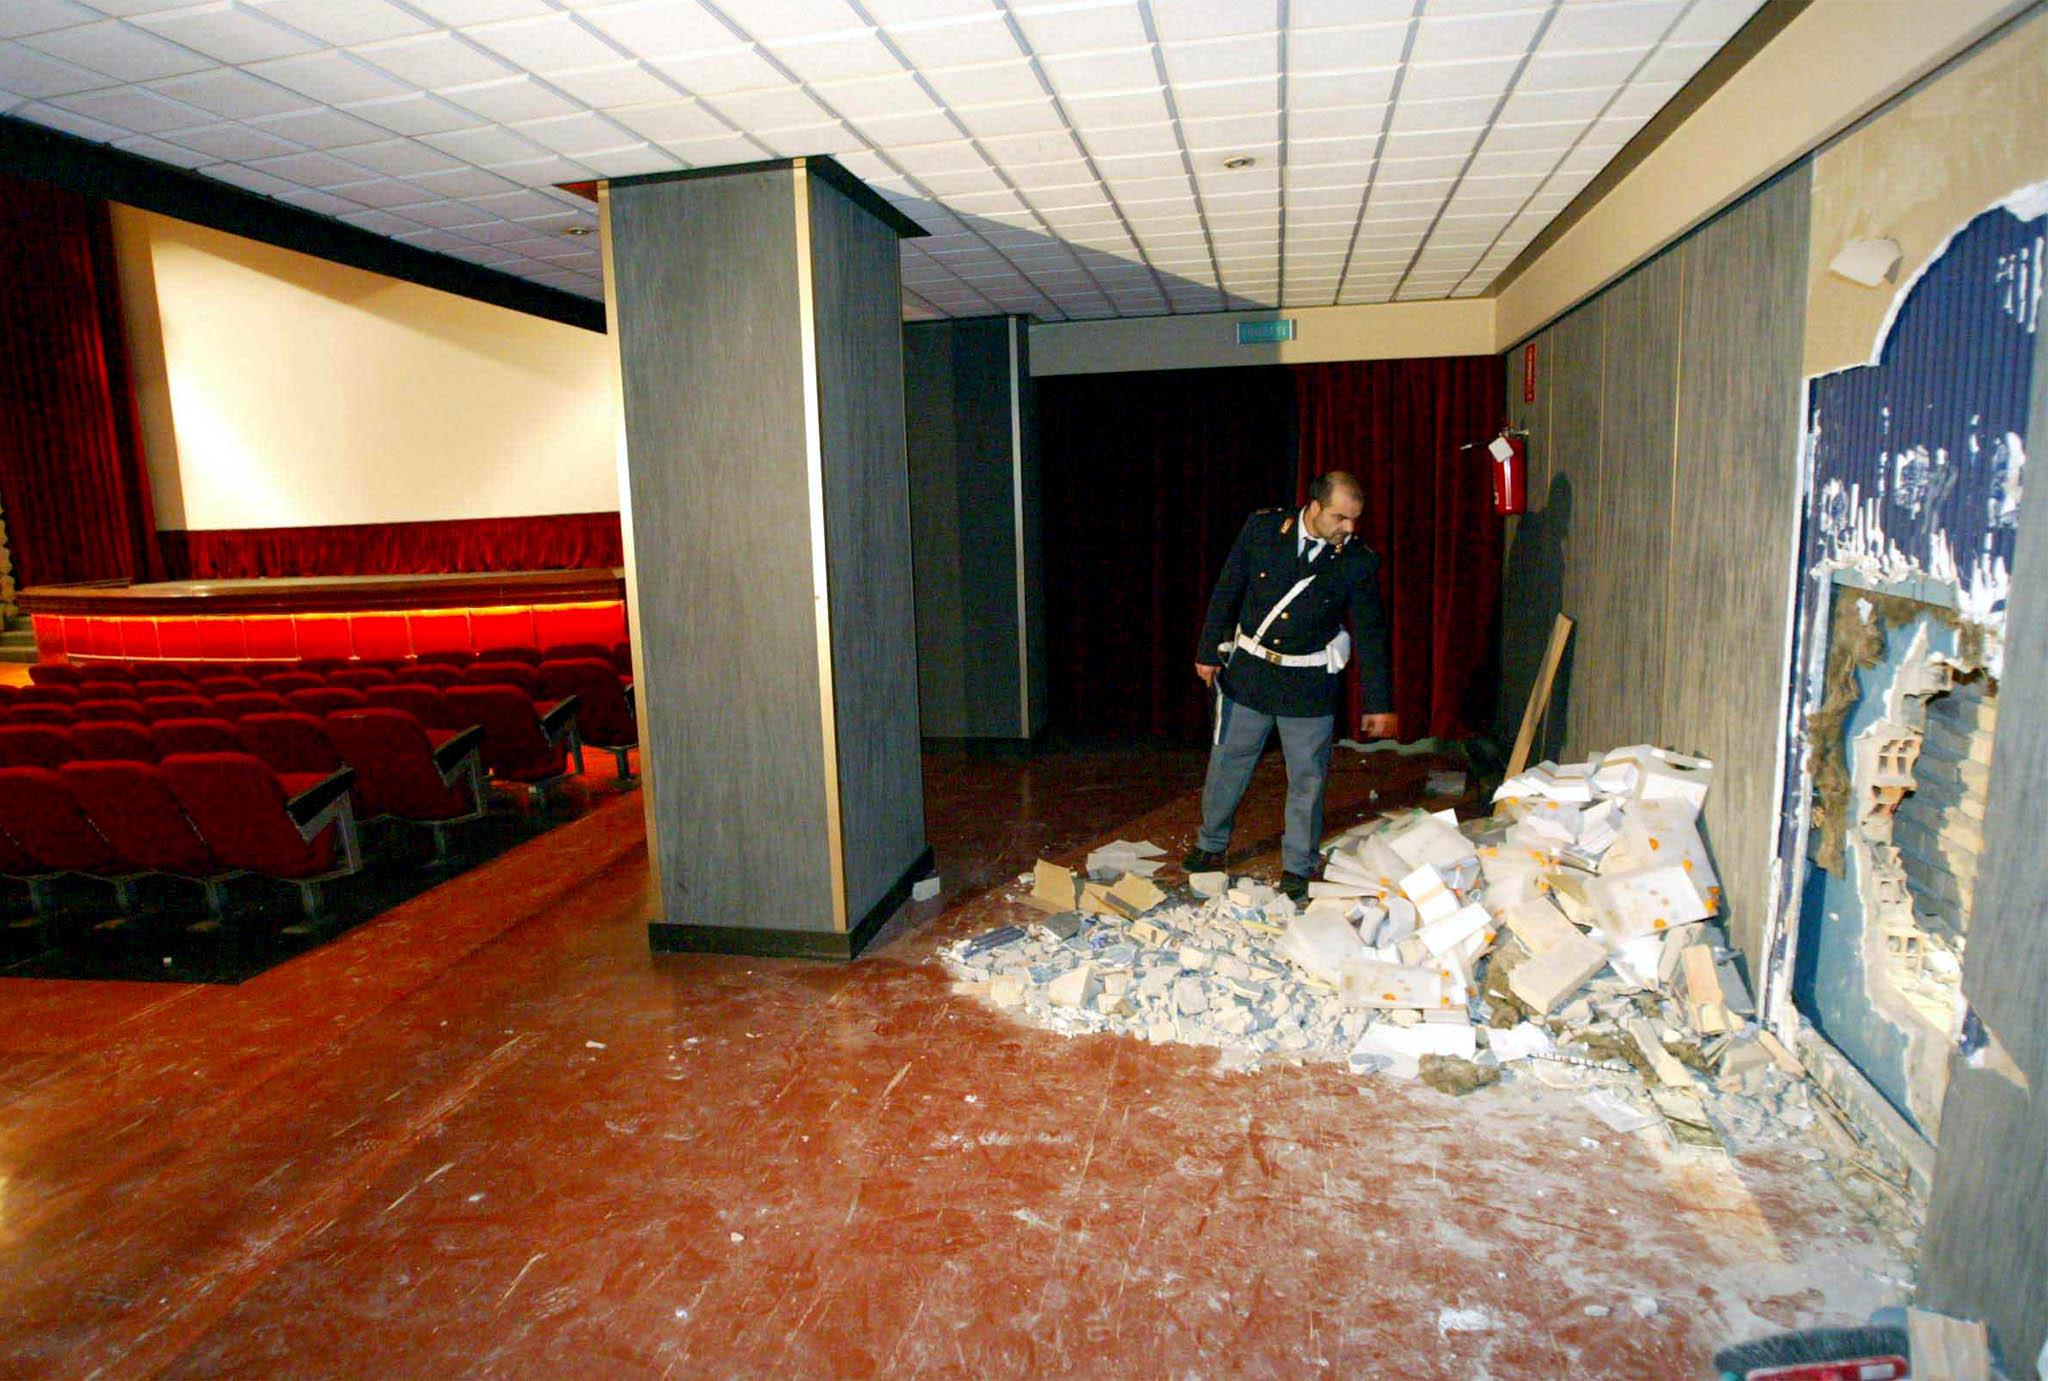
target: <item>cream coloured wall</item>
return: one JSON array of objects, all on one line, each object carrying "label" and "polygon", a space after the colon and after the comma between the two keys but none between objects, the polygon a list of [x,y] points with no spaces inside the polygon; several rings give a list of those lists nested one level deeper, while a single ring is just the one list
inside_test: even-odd
[{"label": "cream coloured wall", "polygon": [[618,508],[611,345],[605,336],[129,208],[116,207],[116,238],[159,523],[204,529],[356,524],[598,511]]},{"label": "cream coloured wall", "polygon": [[[1485,298],[1120,319],[1032,325],[1030,333],[1031,370],[1034,377],[1068,374],[1485,354],[1495,352],[1494,304]],[[1241,346],[1235,342],[1238,322],[1288,317],[1296,321],[1296,340],[1275,345]]]},{"label": "cream coloured wall", "polygon": [[1497,335],[1500,349],[1516,344],[1840,132],[2029,6],[2029,0],[1814,0],[1580,219],[1497,295]]}]

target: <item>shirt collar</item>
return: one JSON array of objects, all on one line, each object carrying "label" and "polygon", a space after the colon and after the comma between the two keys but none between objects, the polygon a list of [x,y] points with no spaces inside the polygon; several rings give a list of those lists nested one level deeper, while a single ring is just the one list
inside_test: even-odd
[{"label": "shirt collar", "polygon": [[1307,525],[1305,507],[1297,513],[1297,556],[1306,556],[1311,562],[1317,558],[1327,544],[1324,539],[1312,537]]}]

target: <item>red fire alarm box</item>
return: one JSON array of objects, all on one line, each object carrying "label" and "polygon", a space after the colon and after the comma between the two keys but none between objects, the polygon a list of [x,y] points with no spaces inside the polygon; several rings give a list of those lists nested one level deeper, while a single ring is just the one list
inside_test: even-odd
[{"label": "red fire alarm box", "polygon": [[1495,512],[1502,516],[1520,515],[1527,511],[1527,435],[1505,432],[1488,444]]}]

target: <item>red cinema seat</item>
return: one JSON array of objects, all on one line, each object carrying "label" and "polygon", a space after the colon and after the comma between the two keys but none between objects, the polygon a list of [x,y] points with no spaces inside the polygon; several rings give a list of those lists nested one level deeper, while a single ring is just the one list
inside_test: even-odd
[{"label": "red cinema seat", "polygon": [[142,724],[126,720],[79,721],[69,730],[72,746],[80,760],[91,761],[121,760],[151,763],[158,762],[162,754],[150,729]]},{"label": "red cinema seat", "polygon": [[77,683],[65,684],[35,684],[22,688],[16,699],[18,705],[72,705],[82,698]]},{"label": "red cinema seat", "polygon": [[170,696],[188,696],[197,694],[196,682],[186,679],[164,678],[138,681],[134,688],[138,699],[145,700]]},{"label": "red cinema seat", "polygon": [[370,688],[364,691],[364,696],[370,707],[396,710],[410,715],[429,730],[469,727],[454,723],[443,692],[438,687],[424,684],[405,684]]},{"label": "red cinema seat", "polygon": [[220,695],[228,694],[258,692],[261,688],[255,679],[249,676],[216,674],[202,677],[198,682],[198,689],[200,693],[217,699]]},{"label": "red cinema seat", "polygon": [[451,666],[428,663],[401,667],[395,674],[397,684],[423,684],[444,688],[463,683],[463,670]]},{"label": "red cinema seat", "polygon": [[110,761],[69,763],[60,773],[75,799],[119,859],[131,870],[168,873],[200,882],[205,886],[209,911],[217,917],[221,911],[220,884],[235,871],[218,860],[195,829],[172,792],[161,768],[153,763]]},{"label": "red cinema seat", "polygon": [[629,752],[638,744],[636,714],[608,659],[581,658],[544,661],[540,669],[541,696],[554,701],[574,696],[577,701],[576,736],[584,746],[593,746],[614,756],[620,780],[631,778]]},{"label": "red cinema seat", "polygon": [[549,646],[543,650],[542,662],[587,659],[594,659],[610,664],[611,652],[608,647],[593,643],[568,643]]},{"label": "red cinema seat", "polygon": [[286,695],[288,706],[292,711],[320,717],[335,711],[366,707],[368,703],[361,691],[340,687],[322,686],[318,688],[295,690]]},{"label": "red cinema seat", "polygon": [[80,720],[126,720],[140,724],[145,718],[140,701],[129,699],[104,699],[82,700],[72,708],[72,713]]},{"label": "red cinema seat", "polygon": [[480,757],[482,731],[479,727],[444,736],[438,744],[411,716],[399,711],[372,708],[334,713],[325,721],[329,736],[356,773],[360,807],[366,816],[393,818],[429,828],[434,840],[437,861],[447,864],[452,856],[450,837],[452,827],[481,818],[486,813],[484,780]]},{"label": "red cinema seat", "polygon": [[0,705],[13,701],[20,693],[23,687],[9,683],[0,683]]},{"label": "red cinema seat", "polygon": [[77,717],[71,706],[59,704],[23,704],[18,702],[8,707],[8,720],[9,724],[63,727],[74,722]]},{"label": "red cinema seat", "polygon": [[270,691],[250,691],[218,695],[215,699],[215,708],[220,715],[232,719],[238,719],[251,714],[278,713],[285,712],[288,708],[283,696]]},{"label": "red cinema seat", "polygon": [[361,870],[361,858],[349,796],[354,773],[346,768],[323,778],[294,775],[282,777],[257,757],[242,752],[168,755],[161,766],[173,793],[208,848],[225,865],[297,884],[309,919],[323,911],[315,884]]},{"label": "red cinema seat", "polygon": [[540,696],[540,677],[537,669],[522,662],[480,660],[464,670],[463,684],[471,686],[501,685],[516,688],[530,700]]},{"label": "red cinema seat", "polygon": [[416,661],[418,665],[440,665],[451,666],[459,669],[466,666],[476,659],[474,651],[467,649],[442,649],[422,652],[417,655]]},{"label": "red cinema seat", "polygon": [[611,647],[610,658],[614,668],[621,677],[631,679],[634,675],[631,646],[629,642],[618,642]]},{"label": "red cinema seat", "polygon": [[45,886],[56,873],[79,873],[113,880],[122,910],[129,910],[131,877],[129,871],[91,821],[58,771],[42,767],[0,767],[0,828],[27,857],[32,898],[38,911],[49,909]]},{"label": "red cinema seat", "polygon": [[392,672],[383,668],[365,667],[348,667],[328,673],[327,681],[330,686],[364,690],[374,686],[393,684],[395,679]]},{"label": "red cinema seat", "polygon": [[54,769],[78,756],[66,728],[52,726],[11,724],[0,728],[0,767],[30,767]]},{"label": "red cinema seat", "polygon": [[30,666],[29,673],[31,684],[38,686],[61,685],[75,685],[85,679],[84,669],[78,665],[65,662],[41,662]]},{"label": "red cinema seat", "polygon": [[326,734],[322,721],[304,713],[285,712],[253,714],[242,717],[234,726],[247,752],[262,759],[281,775],[304,774],[328,775],[341,769],[346,763]]},{"label": "red cinema seat", "polygon": [[131,681],[137,679],[137,674],[134,666],[127,662],[102,660],[83,663],[87,680],[100,679]]},{"label": "red cinema seat", "polygon": [[299,669],[323,679],[335,671],[349,668],[351,664],[348,659],[341,657],[308,657],[301,659],[298,665]]},{"label": "red cinema seat", "polygon": [[302,670],[272,672],[259,677],[261,688],[285,696],[295,690],[324,687],[325,683],[322,677]]},{"label": "red cinema seat", "polygon": [[529,645],[504,645],[477,651],[476,661],[480,663],[493,662],[516,662],[537,667],[543,656],[537,647]]},{"label": "red cinema seat", "polygon": [[151,723],[159,723],[168,719],[212,718],[218,714],[213,703],[209,698],[193,695],[181,696],[154,697],[143,701],[142,707],[145,720]]},{"label": "red cinema seat", "polygon": [[530,697],[509,686],[458,686],[444,692],[451,717],[481,727],[483,734],[481,753],[484,766],[495,778],[525,785],[536,799],[548,784],[567,774],[565,747],[574,750],[577,703],[573,698],[561,702],[544,718],[537,713]]},{"label": "red cinema seat", "polygon": [[125,680],[88,679],[77,687],[80,702],[99,699],[139,700],[139,691],[136,682]]},{"label": "red cinema seat", "polygon": [[234,753],[247,752],[235,726],[225,719],[212,717],[165,719],[152,725],[150,731],[162,755],[229,752]]}]

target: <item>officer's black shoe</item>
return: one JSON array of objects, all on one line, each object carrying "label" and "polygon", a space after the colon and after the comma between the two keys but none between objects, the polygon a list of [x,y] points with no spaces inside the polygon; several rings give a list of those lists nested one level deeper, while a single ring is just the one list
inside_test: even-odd
[{"label": "officer's black shoe", "polygon": [[1303,875],[1283,871],[1278,886],[1281,894],[1298,903],[1306,900],[1310,879]]},{"label": "officer's black shoe", "polygon": [[1220,852],[1212,851],[1196,846],[1187,853],[1182,860],[1183,869],[1189,873],[1216,871],[1221,869],[1225,861],[1224,855]]}]

